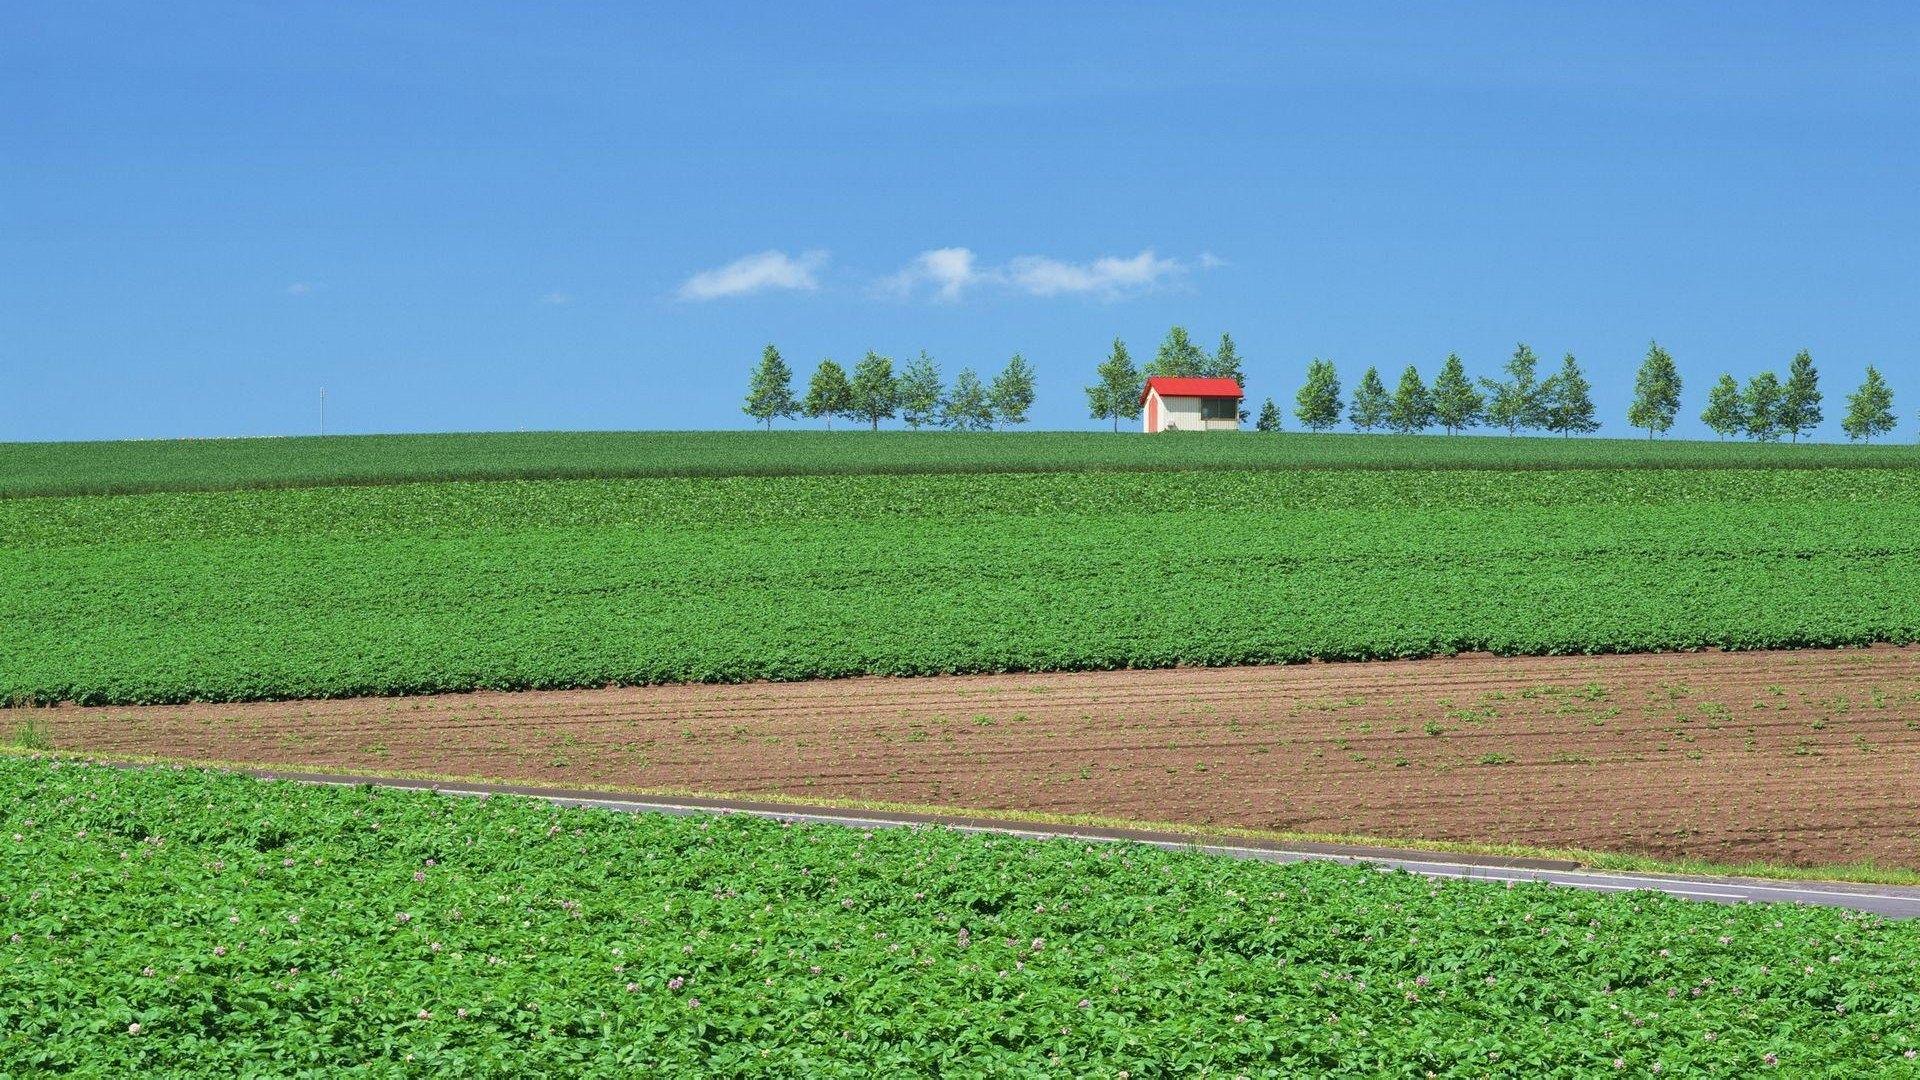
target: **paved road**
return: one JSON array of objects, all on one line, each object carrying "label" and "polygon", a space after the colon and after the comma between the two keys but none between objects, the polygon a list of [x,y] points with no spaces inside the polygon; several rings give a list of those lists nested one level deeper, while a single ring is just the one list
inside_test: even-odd
[{"label": "paved road", "polygon": [[399,787],[466,796],[509,794],[542,798],[560,805],[626,812],[654,812],[680,815],[742,813],[778,819],[864,828],[936,826],[1036,839],[1071,839],[1134,842],[1171,850],[1196,850],[1229,857],[1278,862],[1329,860],[1401,869],[1431,877],[1494,881],[1533,881],[1600,891],[1655,890],[1689,900],[1719,902],[1787,902],[1843,907],[1895,918],[1920,917],[1920,887],[1773,881],[1749,878],[1619,873],[1581,869],[1577,863],[1556,860],[1497,857],[1354,845],[1269,842],[1120,828],[1030,825],[989,818],[837,810],[794,804],[687,797],[665,798],[613,795],[510,784],[445,784],[427,781],[259,769],[247,770],[257,776],[315,783]]}]

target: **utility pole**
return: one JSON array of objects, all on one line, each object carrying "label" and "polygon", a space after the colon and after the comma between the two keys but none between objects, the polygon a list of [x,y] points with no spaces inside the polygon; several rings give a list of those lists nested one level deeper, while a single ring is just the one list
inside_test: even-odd
[{"label": "utility pole", "polygon": [[319,393],[319,435],[325,436],[325,417],[326,391],[324,387],[321,387]]}]

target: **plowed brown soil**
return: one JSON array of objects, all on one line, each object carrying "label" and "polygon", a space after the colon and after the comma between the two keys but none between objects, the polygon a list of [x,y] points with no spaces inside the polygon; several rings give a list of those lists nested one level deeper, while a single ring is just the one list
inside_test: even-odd
[{"label": "plowed brown soil", "polygon": [[53,709],[40,714],[56,748],[254,763],[424,772],[564,784],[865,799],[1386,837],[1564,846],[1732,861],[1759,859],[1808,865],[1862,860],[1920,869],[1920,648],[1527,658],[1468,657],[1385,663],[660,687],[229,705]]}]

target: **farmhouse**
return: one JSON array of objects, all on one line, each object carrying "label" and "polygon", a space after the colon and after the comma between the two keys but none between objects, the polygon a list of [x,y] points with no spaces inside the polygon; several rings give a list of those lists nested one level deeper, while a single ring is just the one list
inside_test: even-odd
[{"label": "farmhouse", "polygon": [[1147,380],[1140,399],[1143,409],[1143,430],[1147,433],[1167,431],[1237,430],[1239,404],[1244,395],[1236,380],[1230,378],[1176,377],[1154,377]]}]

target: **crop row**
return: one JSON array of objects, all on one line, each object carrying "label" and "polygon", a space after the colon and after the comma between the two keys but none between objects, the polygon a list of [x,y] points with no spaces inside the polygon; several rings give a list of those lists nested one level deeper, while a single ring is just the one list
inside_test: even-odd
[{"label": "crop row", "polygon": [[1913,446],[1765,445],[1663,440],[1281,434],[1144,437],[1103,433],[733,432],[577,432],[398,435],[67,443],[0,443],[0,498],[21,496],[293,487],[461,480],[1088,471],[1357,469],[1756,468],[1920,467],[1920,449]]},{"label": "crop row", "polygon": [[[469,503],[430,487],[74,500],[119,506],[119,517],[97,510],[96,542],[58,514],[11,518],[19,541],[0,549],[0,621],[10,637],[0,656],[0,699],[155,702],[895,674],[1075,669],[1404,657],[1470,650],[1532,654],[1906,642],[1920,637],[1920,499],[1881,473],[1803,474],[1825,486],[1766,498],[1735,482],[1727,499],[1603,499],[1453,506],[1409,501],[1362,508],[1286,495],[1297,477],[1240,477],[1237,496],[1210,503],[1191,477],[1178,498],[1123,508],[1117,477],[1041,478],[997,477],[1027,513],[956,513],[996,478],[864,480],[856,503],[840,479],[732,481],[735,515],[568,519],[591,505],[594,485],[500,485]],[[451,514],[453,524],[426,512],[402,528],[361,506],[304,532],[300,522],[328,515],[327,497],[402,508],[409,493]],[[1037,512],[1019,494],[1028,483],[1054,484],[1073,512]],[[313,517],[252,512],[279,499],[314,509]],[[942,507],[928,513],[864,514],[873,505]]]},{"label": "crop row", "polygon": [[1010,840],[939,830],[877,830],[568,810],[529,800],[304,787],[194,770],[135,770],[0,757],[0,1072],[135,1074],[367,1070],[472,1075],[1027,1073],[1047,1068],[1079,1074],[1427,1075],[1752,1074],[1913,1075],[1920,1042],[1920,927],[1819,908],[1691,903],[1651,893],[1593,894],[1544,886],[1446,882],[1337,864],[1277,865],[1119,845]]}]

